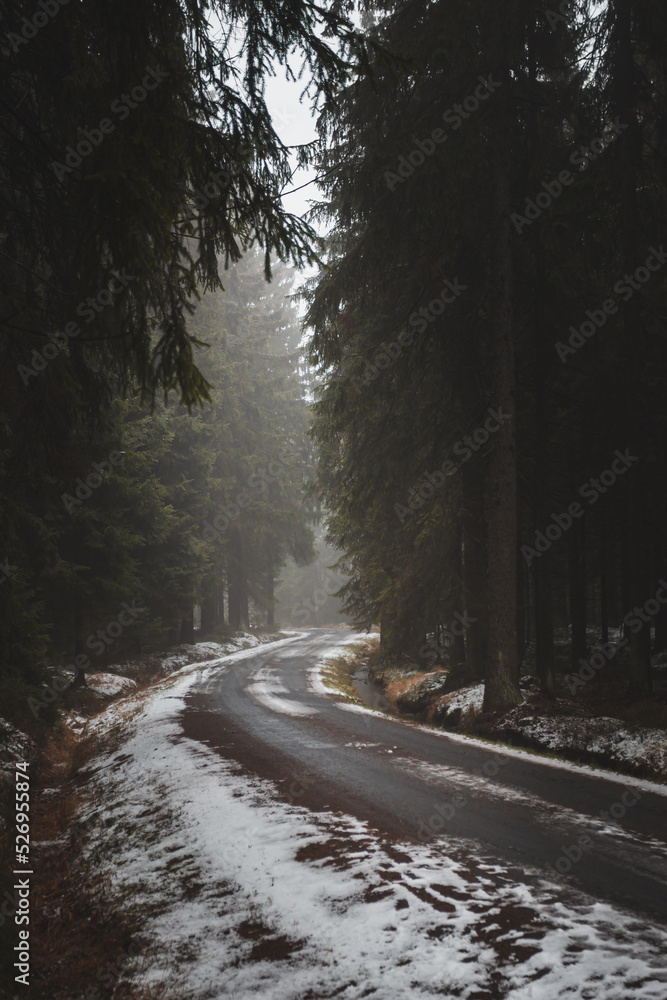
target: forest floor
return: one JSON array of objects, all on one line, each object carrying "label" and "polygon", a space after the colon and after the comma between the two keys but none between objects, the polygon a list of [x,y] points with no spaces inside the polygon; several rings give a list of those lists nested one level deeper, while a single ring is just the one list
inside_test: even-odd
[{"label": "forest floor", "polygon": [[[667,664],[664,654],[653,659],[653,696],[650,700],[628,703],[619,680],[620,663],[614,663],[614,670],[602,670],[585,682],[567,684],[567,676],[560,675],[554,698],[542,695],[528,657],[524,664],[521,683],[523,703],[500,717],[482,713],[483,683],[453,688],[446,668],[424,669],[408,662],[389,666],[379,661],[379,638],[371,634],[367,642],[357,645],[354,655],[338,665],[339,674],[347,675],[347,686],[352,678],[363,701],[371,707],[451,731],[522,747],[541,754],[592,765],[667,783]],[[564,660],[568,652],[565,639],[560,652]]]}]

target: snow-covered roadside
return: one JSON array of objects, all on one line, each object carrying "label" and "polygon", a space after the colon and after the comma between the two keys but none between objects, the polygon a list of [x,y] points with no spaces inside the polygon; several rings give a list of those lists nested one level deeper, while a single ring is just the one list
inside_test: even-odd
[{"label": "snow-covered roadside", "polygon": [[100,672],[89,674],[87,678],[87,686],[98,694],[103,696],[110,697],[127,693],[137,687],[136,682],[129,678],[110,673]]},{"label": "snow-covered roadside", "polygon": [[519,734],[533,745],[556,753],[571,752],[594,756],[609,763],[627,767],[646,768],[667,780],[667,730],[641,727],[628,727],[621,719],[606,717],[578,717],[574,716],[544,717],[523,714],[515,710],[504,717],[499,728],[499,734]]},{"label": "snow-covered roadside", "polygon": [[[617,718],[588,714],[567,699],[558,698],[554,704],[558,710],[553,714],[543,715],[544,703],[534,704],[540,688],[534,677],[523,677],[522,682],[523,703],[502,716],[488,733],[489,739],[526,746],[535,754],[542,752],[559,755],[564,760],[582,758],[595,765],[596,773],[600,773],[598,767],[618,767],[624,781],[631,772],[667,783],[667,730],[630,725]],[[469,724],[482,710],[484,686],[481,682],[438,696],[446,678],[446,671],[440,669],[432,672],[417,671],[405,674],[406,679],[399,695],[385,699],[400,716],[405,710],[414,725],[414,711],[432,726],[434,732],[444,728],[448,737],[466,741],[471,738],[467,734],[454,731],[464,716]],[[316,690],[321,681],[311,671],[311,684]],[[656,662],[655,669],[660,670],[662,665]]]},{"label": "snow-covered roadside", "polygon": [[[483,740],[469,735],[442,729],[433,725],[422,724],[409,720],[408,724],[443,739],[487,749],[496,747],[503,756],[510,756],[526,760],[539,760],[541,765],[569,771],[573,773],[585,773],[595,777],[618,782],[620,777],[624,785],[667,796],[667,785],[600,767],[540,755],[538,750],[533,751],[490,740]],[[468,711],[481,709],[483,694],[483,685],[472,685],[448,696],[453,707]],[[338,707],[343,710],[380,716],[399,725],[406,725],[406,720],[363,705],[356,705],[345,702],[337,702]],[[322,681],[323,661],[319,662],[308,673],[309,685],[315,692],[331,696],[336,693]],[[625,741],[626,734],[619,720],[612,720],[616,723],[615,730],[619,735],[618,746],[632,747],[632,740]],[[343,653],[352,641],[358,641],[359,636],[338,645],[327,652],[326,657]],[[538,720],[544,723],[555,720]],[[656,731],[664,737],[663,731]]]},{"label": "snow-covered roadside", "polygon": [[[261,645],[276,641],[273,635],[254,635],[250,633],[242,633],[222,644],[211,641],[198,642],[194,644],[181,644],[173,648],[165,657],[161,658],[162,671],[165,676],[179,670],[184,666],[217,659],[245,649],[254,649]],[[294,632],[283,632],[288,636],[294,636],[298,634]]]},{"label": "snow-covered roadside", "polygon": [[[415,1000],[436,995],[469,998],[483,994],[502,1000],[665,1000],[667,979],[662,961],[667,935],[608,906],[581,899],[576,908],[564,905],[556,886],[536,890],[516,882],[511,871],[442,840],[429,847],[383,843],[366,825],[346,815],[316,814],[277,799],[271,782],[249,778],[208,748],[184,737],[178,719],[188,692],[217,672],[252,654],[249,650],[218,663],[182,670],[143,700],[142,710],[128,724],[124,744],[98,760],[90,794],[99,807],[97,825],[87,850],[99,870],[106,870],[119,896],[143,921],[142,935],[155,942],[148,964],[137,976],[147,984],[167,983],[167,997],[203,1000],[233,996],[241,1000],[296,1000],[305,997],[355,999],[372,992],[379,1000]],[[130,709],[131,697],[105,714],[109,724]]]}]

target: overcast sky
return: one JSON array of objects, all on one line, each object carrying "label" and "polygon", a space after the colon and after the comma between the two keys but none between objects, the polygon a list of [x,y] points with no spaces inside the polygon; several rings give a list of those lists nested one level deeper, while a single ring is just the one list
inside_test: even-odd
[{"label": "overcast sky", "polygon": [[[285,145],[292,146],[307,143],[316,138],[315,120],[311,113],[310,100],[307,96],[301,102],[300,97],[306,81],[291,82],[286,79],[284,71],[281,67],[277,67],[277,75],[269,80],[266,87],[266,97],[267,105],[274,121],[274,127]],[[293,214],[302,215],[307,211],[309,201],[317,199],[318,193],[316,185],[312,183],[292,194],[285,194],[283,201],[284,207]],[[315,171],[311,169],[306,170],[300,169],[294,175],[293,182],[287,189],[299,188],[315,177]],[[295,64],[295,73],[299,64]]]}]

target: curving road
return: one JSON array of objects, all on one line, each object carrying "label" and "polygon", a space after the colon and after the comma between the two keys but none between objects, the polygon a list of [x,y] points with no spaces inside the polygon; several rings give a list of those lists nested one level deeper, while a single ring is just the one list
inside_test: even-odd
[{"label": "curving road", "polygon": [[273,780],[281,797],[316,811],[339,811],[370,823],[385,838],[426,843],[446,851],[469,849],[510,866],[514,877],[531,885],[543,878],[560,883],[575,899],[579,891],[657,920],[667,919],[667,794],[651,790],[649,783],[594,776],[590,772],[466,740],[359,709],[322,688],[317,679],[316,664],[332,648],[356,635],[341,629],[311,629],[290,642],[262,648],[211,676],[189,696],[181,720],[185,736],[202,742],[226,758],[235,760],[249,773]]}]

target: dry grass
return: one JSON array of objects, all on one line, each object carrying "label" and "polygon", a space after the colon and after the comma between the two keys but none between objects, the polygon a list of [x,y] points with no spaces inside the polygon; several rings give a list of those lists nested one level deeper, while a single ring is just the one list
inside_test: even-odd
[{"label": "dry grass", "polygon": [[[36,1000],[132,1000],[155,1000],[155,994],[134,988],[131,983],[120,981],[129,957],[145,951],[137,939],[138,929],[113,902],[108,881],[83,863],[82,849],[88,834],[76,821],[77,812],[84,804],[86,783],[80,774],[105,746],[95,737],[79,739],[64,725],[46,745],[36,764],[31,799],[32,849],[31,909],[30,940],[34,943],[31,961],[31,996]],[[56,789],[45,794],[43,789]]]},{"label": "dry grass", "polygon": [[362,704],[362,700],[352,682],[352,678],[359,666],[363,651],[363,644],[355,643],[346,649],[346,651],[326,659],[321,668],[322,680],[325,686],[342,694],[347,700],[357,704]]},{"label": "dry grass", "polygon": [[389,679],[384,689],[384,693],[388,700],[395,704],[398,699],[413,687],[418,685],[423,679],[429,675],[433,671],[412,672],[407,676],[396,676]]}]

